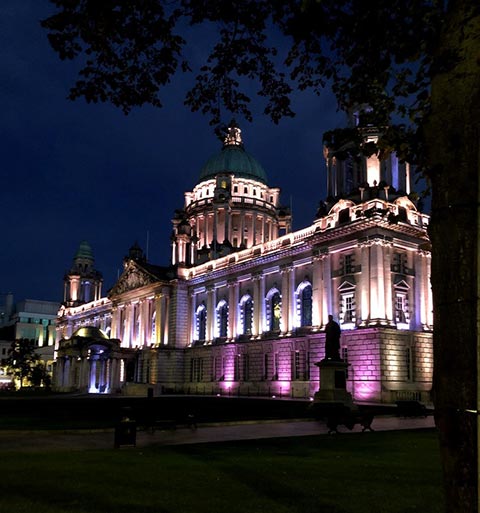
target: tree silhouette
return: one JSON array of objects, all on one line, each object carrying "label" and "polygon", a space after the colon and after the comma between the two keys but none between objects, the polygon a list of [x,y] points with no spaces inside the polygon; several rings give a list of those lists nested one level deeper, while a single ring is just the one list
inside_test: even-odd
[{"label": "tree silhouette", "polygon": [[6,364],[8,371],[20,384],[21,389],[26,383],[31,384],[34,376],[38,376],[39,368],[41,365],[39,356],[35,351],[35,345],[33,340],[23,338],[13,341],[6,360]]}]

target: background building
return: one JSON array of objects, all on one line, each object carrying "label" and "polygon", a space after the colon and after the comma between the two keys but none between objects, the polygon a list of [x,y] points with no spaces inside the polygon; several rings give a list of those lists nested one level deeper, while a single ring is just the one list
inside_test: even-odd
[{"label": "background building", "polygon": [[[239,128],[232,126],[219,153],[210,158],[202,169],[197,186],[185,194],[185,205],[174,214],[172,238],[172,266],[162,267],[149,263],[138,244],[133,246],[124,260],[124,271],[106,297],[95,296],[89,303],[67,295],[58,320],[55,384],[58,390],[120,391],[145,394],[148,387],[160,392],[208,393],[310,397],[318,390],[319,370],[315,364],[324,357],[324,328],[331,313],[342,328],[342,357],[349,363],[348,388],[356,401],[391,401],[401,398],[428,399],[432,375],[432,302],[429,282],[430,257],[427,233],[428,216],[419,212],[410,197],[410,169],[393,155],[381,162],[376,156],[351,159],[346,151],[326,147],[328,196],[321,203],[312,225],[291,233],[291,213],[280,204],[280,189],[269,186],[267,176],[261,165],[244,149]],[[378,129],[358,126],[365,143],[378,137]],[[89,247],[89,256],[87,271],[99,280]]]},{"label": "background building", "polygon": [[0,384],[7,384],[12,381],[6,370],[5,363],[8,356],[13,340],[26,339],[33,341],[35,345],[35,351],[40,357],[46,368],[47,372],[51,373],[53,368],[55,337],[56,339],[56,321],[60,303],[57,302],[27,299],[14,304],[13,299],[13,294],[8,293],[4,302],[2,321],[0,325]]}]

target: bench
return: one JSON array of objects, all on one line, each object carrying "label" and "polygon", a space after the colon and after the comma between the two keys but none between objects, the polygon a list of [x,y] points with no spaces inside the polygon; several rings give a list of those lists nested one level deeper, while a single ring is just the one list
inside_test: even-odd
[{"label": "bench", "polygon": [[178,426],[184,427],[188,428],[192,430],[197,430],[197,425],[196,418],[194,414],[188,414],[183,417],[179,419],[159,419],[149,420],[144,423],[144,429],[149,432],[153,433],[157,430],[176,430]]},{"label": "bench", "polygon": [[317,402],[315,409],[315,417],[317,418],[326,420],[328,430],[328,434],[334,433],[338,433],[338,426],[343,425],[351,431],[358,423],[362,428],[362,432],[367,431],[365,430],[373,431],[371,425],[374,418],[374,414],[370,412],[357,409],[352,409],[342,403],[328,403],[318,404]]},{"label": "bench", "polygon": [[418,401],[414,400],[396,400],[397,410],[397,416],[402,417],[427,417],[428,413],[427,408],[423,404]]}]

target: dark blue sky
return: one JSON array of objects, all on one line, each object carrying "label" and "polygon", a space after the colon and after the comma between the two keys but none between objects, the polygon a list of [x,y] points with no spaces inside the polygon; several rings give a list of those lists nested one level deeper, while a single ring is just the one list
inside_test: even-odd
[{"label": "dark blue sky", "polygon": [[[183,191],[192,189],[206,160],[222,146],[208,125],[208,119],[199,114],[191,114],[183,105],[183,94],[191,77],[180,77],[163,95],[165,107],[161,109],[146,107],[136,110],[127,116],[109,105],[88,105],[82,100],[72,102],[65,99],[76,75],[76,65],[60,61],[50,48],[38,21],[52,13],[48,0],[3,0],[0,4],[0,50],[2,69],[0,80],[1,124],[1,160],[2,250],[0,254],[0,292],[12,291],[17,301],[24,298],[62,300],[63,274],[69,267],[81,240],[88,239],[94,251],[97,269],[104,273],[104,291],[113,285],[129,247],[137,240],[143,248],[149,231],[149,260],[162,266],[169,263],[171,220],[174,209],[183,207]],[[321,145],[323,131],[344,125],[344,115],[337,113],[335,100],[327,93],[321,97],[305,94],[298,95],[293,99],[297,117],[275,126],[258,111],[252,125],[238,118],[247,151],[254,155],[267,171],[270,186],[281,186],[283,203],[293,203],[294,229],[305,227],[313,220],[318,202],[325,194],[325,169]],[[201,59],[204,52],[194,51],[196,58]]]}]

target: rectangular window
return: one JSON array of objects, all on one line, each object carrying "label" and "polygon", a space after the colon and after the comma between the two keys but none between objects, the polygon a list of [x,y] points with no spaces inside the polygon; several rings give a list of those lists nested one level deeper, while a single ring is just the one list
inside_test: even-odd
[{"label": "rectangular window", "polygon": [[299,351],[295,351],[293,357],[294,355],[293,362],[293,376],[292,376],[294,380],[298,380],[301,379],[301,362],[300,353]]},{"label": "rectangular window", "polygon": [[218,361],[218,357],[214,356],[213,356],[211,360],[211,367],[212,365],[211,373],[211,379],[212,381],[216,381],[218,376],[217,371]]},{"label": "rectangular window", "polygon": [[241,355],[237,354],[239,355],[235,355],[234,360],[234,381],[239,381],[240,379],[240,361]]},{"label": "rectangular window", "polygon": [[249,356],[248,354],[244,354],[243,357],[243,366],[242,364],[243,370],[242,368],[243,376],[243,381],[248,381],[249,379]]},{"label": "rectangular window", "polygon": [[407,317],[406,294],[397,293],[395,297],[395,315],[397,323],[407,323],[408,321]]},{"label": "rectangular window", "polygon": [[248,192],[248,188],[246,187],[244,187],[244,194],[247,194]]},{"label": "rectangular window", "polygon": [[353,294],[349,294],[344,296],[344,321],[345,323],[349,323],[354,322],[354,299]]},{"label": "rectangular window", "polygon": [[269,355],[268,353],[264,353],[263,364],[263,380],[267,380],[269,376]]},{"label": "rectangular window", "polygon": [[274,353],[273,358],[273,373],[272,380],[278,380],[279,378],[279,355],[278,353]]},{"label": "rectangular window", "polygon": [[411,352],[411,348],[407,347],[406,350],[405,355],[406,375],[407,382],[412,380],[412,363]]},{"label": "rectangular window", "polygon": [[238,187],[236,184],[234,187],[234,193],[237,193],[238,191]]},{"label": "rectangular window", "polygon": [[193,382],[199,382],[203,380],[203,358],[192,358],[191,360],[190,371],[190,381]]},{"label": "rectangular window", "polygon": [[310,380],[310,353],[308,350],[305,354],[305,380]]},{"label": "rectangular window", "polygon": [[[342,347],[341,352],[341,357],[344,362],[348,364],[348,348],[346,347]],[[348,366],[345,370],[345,376],[347,380],[348,378]]]},{"label": "rectangular window", "polygon": [[345,255],[344,260],[344,273],[346,274],[350,274],[354,272],[354,258],[352,254],[348,254],[350,255]]}]

